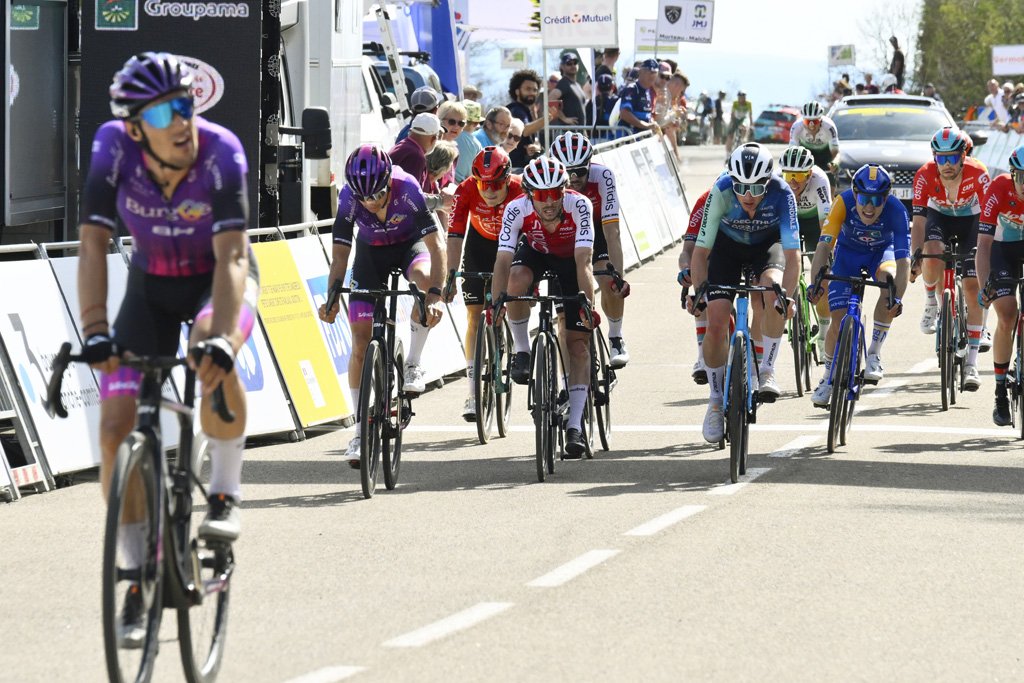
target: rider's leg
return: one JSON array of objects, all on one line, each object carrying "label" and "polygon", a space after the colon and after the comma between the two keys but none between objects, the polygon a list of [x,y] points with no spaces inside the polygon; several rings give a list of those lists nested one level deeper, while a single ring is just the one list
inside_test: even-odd
[{"label": "rider's leg", "polygon": [[475,373],[477,369],[475,366],[475,356],[476,342],[481,314],[483,310],[483,305],[477,304],[466,304],[467,316],[467,324],[464,347],[467,370],[468,387],[471,397],[473,394],[473,386],[475,378]]},{"label": "rider's leg", "polygon": [[[934,329],[940,293],[938,289],[941,284],[944,265],[940,259],[923,259],[921,266],[926,296],[926,305],[924,315],[922,319],[922,329],[926,328],[926,323],[930,320]],[[944,243],[940,240],[930,239],[925,241],[922,250],[924,254],[941,255],[944,250]]]}]

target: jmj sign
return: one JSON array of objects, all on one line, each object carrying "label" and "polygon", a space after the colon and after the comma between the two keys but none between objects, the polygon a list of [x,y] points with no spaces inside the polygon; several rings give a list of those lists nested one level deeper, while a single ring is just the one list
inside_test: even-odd
[{"label": "jmj sign", "polygon": [[617,0],[543,0],[541,6],[541,27],[542,41],[545,48],[611,47],[618,44],[617,27]]},{"label": "jmj sign", "polygon": [[148,50],[170,52],[181,55],[197,74],[195,89],[198,113],[234,131],[242,142],[250,167],[249,194],[253,227],[256,221],[260,126],[260,95],[262,12],[260,1],[82,0],[82,52],[90,57],[82,61],[81,154],[86,172],[95,130],[111,117],[107,92],[113,75],[131,55]]},{"label": "jmj sign", "polygon": [[714,0],[659,0],[659,10],[657,22],[659,42],[692,42],[711,43],[713,28]]}]

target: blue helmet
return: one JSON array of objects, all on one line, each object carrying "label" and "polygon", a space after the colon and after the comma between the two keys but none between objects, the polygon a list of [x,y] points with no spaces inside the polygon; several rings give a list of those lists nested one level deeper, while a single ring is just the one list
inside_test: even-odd
[{"label": "blue helmet", "polygon": [[892,182],[891,177],[887,171],[881,166],[874,164],[866,164],[859,169],[855,173],[852,180],[852,187],[857,193],[866,194],[886,194],[891,190]]},{"label": "blue helmet", "polygon": [[1016,148],[1011,154],[1009,158],[1010,171],[1019,171],[1024,170],[1024,144]]},{"label": "blue helmet", "polygon": [[934,154],[953,154],[966,151],[968,138],[958,129],[951,127],[944,127],[935,133],[931,141],[931,149]]}]

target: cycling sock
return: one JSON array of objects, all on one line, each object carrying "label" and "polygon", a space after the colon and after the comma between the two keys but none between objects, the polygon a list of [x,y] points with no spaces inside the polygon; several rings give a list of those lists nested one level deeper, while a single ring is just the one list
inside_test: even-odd
[{"label": "cycling sock", "polygon": [[987,330],[987,321],[991,308],[982,308],[982,328]]},{"label": "cycling sock", "polygon": [[966,360],[966,365],[976,365],[978,355],[980,348],[983,326],[967,325],[968,335],[968,352]]},{"label": "cycling sock", "polygon": [[411,334],[410,347],[405,360],[406,365],[419,365],[421,355],[429,333],[430,328],[411,321],[410,326]]},{"label": "cycling sock", "polygon": [[994,374],[997,393],[998,393],[1001,387],[1004,393],[1006,390],[1007,374],[1009,366],[1009,362],[1005,363],[1000,363],[996,362],[994,365]]},{"label": "cycling sock", "polygon": [[828,318],[823,318],[819,320],[818,327],[819,327],[818,336],[821,340],[824,340],[831,323],[831,320]]},{"label": "cycling sock", "polygon": [[764,347],[763,342],[758,340],[754,340],[753,344],[754,348],[754,352],[756,361],[759,367],[762,363]]},{"label": "cycling sock", "polygon": [[358,421],[358,414],[360,399],[360,387],[350,387],[350,392],[353,402],[352,409]]},{"label": "cycling sock", "polygon": [[237,501],[241,501],[241,475],[243,455],[246,437],[242,435],[231,439],[220,439],[208,437],[209,450],[211,466],[211,476],[208,492],[212,494],[227,494]]},{"label": "cycling sock", "polygon": [[474,384],[476,368],[475,367],[475,361],[467,361],[467,379],[469,387],[469,392],[471,397],[474,396]]},{"label": "cycling sock", "polygon": [[926,305],[937,306],[936,290],[937,286],[937,282],[928,283],[927,281],[924,282],[925,287],[927,300]]},{"label": "cycling sock", "polygon": [[607,317],[609,328],[608,337],[622,337],[622,318],[617,318]]},{"label": "cycling sock", "polygon": [[777,359],[782,337],[770,337],[764,336],[763,341],[764,348],[763,357],[760,367],[761,372],[773,372],[775,363]]},{"label": "cycling sock", "polygon": [[140,567],[144,560],[145,534],[149,523],[144,522],[126,523],[122,524],[118,536],[118,543],[123,559],[123,565],[118,565],[125,569],[134,569]]},{"label": "cycling sock", "polygon": [[871,343],[868,352],[869,355],[874,354],[879,356],[881,347],[885,340],[891,325],[890,323],[883,323],[879,321],[874,321],[874,325]]},{"label": "cycling sock", "polygon": [[699,348],[702,344],[706,333],[706,322],[699,321],[696,326],[696,334],[698,346]]},{"label": "cycling sock", "polygon": [[529,317],[519,320],[515,320],[509,319],[514,345],[514,350],[516,353],[529,352],[530,348],[529,337]]},{"label": "cycling sock", "polygon": [[589,388],[587,384],[577,384],[569,387],[569,418],[568,425],[570,428],[581,429],[582,419],[587,396],[587,392]]},{"label": "cycling sock", "polygon": [[725,374],[725,365],[717,367],[707,367],[706,372],[708,376],[710,391],[710,398],[712,403],[716,403],[720,405],[723,403],[724,380]]}]

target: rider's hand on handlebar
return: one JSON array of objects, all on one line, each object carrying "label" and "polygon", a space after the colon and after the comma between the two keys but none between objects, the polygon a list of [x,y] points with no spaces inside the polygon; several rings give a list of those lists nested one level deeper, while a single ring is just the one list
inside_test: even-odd
[{"label": "rider's hand on handlebar", "polygon": [[435,292],[428,292],[425,299],[427,323],[427,328],[433,328],[440,322],[443,316],[443,307],[440,295]]},{"label": "rider's hand on handlebar", "polygon": [[208,396],[220,386],[226,377],[234,371],[235,359],[235,351],[231,343],[226,337],[217,335],[209,338],[201,342],[202,355],[198,363],[194,360],[193,355],[189,353],[189,364],[196,372],[196,376],[202,386],[202,396]]},{"label": "rider's hand on handlebar", "polygon": [[107,374],[116,371],[119,365],[118,349],[108,333],[95,333],[87,336],[83,345],[81,356],[93,368]]},{"label": "rider's hand on handlebar", "polygon": [[622,278],[612,279],[611,286],[612,291],[617,294],[622,298],[628,297],[631,291],[629,283]]},{"label": "rider's hand on handlebar", "polygon": [[320,305],[318,312],[320,320],[329,323],[334,323],[337,315],[340,309],[340,304],[336,303],[329,312],[328,310],[327,312],[326,303]]}]

